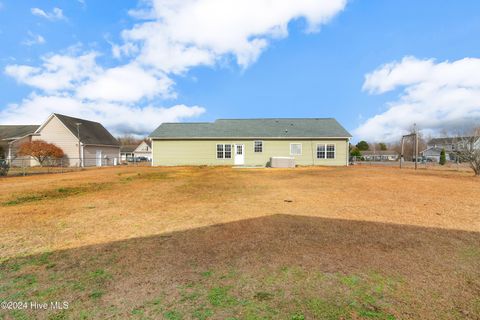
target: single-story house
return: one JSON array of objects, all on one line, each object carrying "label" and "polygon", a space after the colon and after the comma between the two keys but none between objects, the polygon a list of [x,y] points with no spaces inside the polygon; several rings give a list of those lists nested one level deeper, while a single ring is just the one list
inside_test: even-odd
[{"label": "single-story house", "polygon": [[37,129],[33,135],[32,140],[42,140],[56,145],[62,149],[65,154],[64,160],[70,166],[95,166],[118,165],[120,156],[120,144],[103,125],[97,122],[72,117],[55,113],[48,117],[46,121]]},{"label": "single-story house", "polygon": [[369,150],[365,151],[361,151],[362,158],[366,161],[397,161],[399,158],[399,153],[393,150],[384,150],[374,151]]},{"label": "single-story house", "polygon": [[446,152],[456,151],[471,147],[472,143],[475,149],[480,148],[480,137],[466,136],[464,137],[452,137],[434,138],[430,140],[427,144],[427,150],[433,148],[440,149],[445,149]]},{"label": "single-story house", "polygon": [[351,136],[334,118],[296,118],[292,119],[283,118],[268,119],[219,119],[213,122],[189,123],[163,123],[148,136],[152,142],[152,166],[198,165],[268,166],[272,157],[290,157],[294,159],[296,165],[318,165],[347,166],[349,162],[349,141]]},{"label": "single-story house", "polygon": [[152,153],[151,142],[150,140],[143,140],[135,149],[133,152],[135,158],[145,158],[149,161],[151,161],[152,157]]},{"label": "single-story house", "polygon": [[129,144],[127,145],[122,145],[120,148],[120,158],[121,162],[124,162],[134,158],[134,150],[136,149],[137,145],[133,144]]},{"label": "single-story house", "polygon": [[[31,141],[32,134],[39,128],[39,125],[0,125],[0,159],[5,159],[15,166],[21,166],[23,159],[17,159],[16,155],[19,148],[21,144]],[[26,165],[30,164],[29,160]]]},{"label": "single-story house", "polygon": [[429,159],[436,162],[440,162],[440,155],[442,150],[445,150],[446,156],[446,161],[455,161],[457,152],[464,150],[468,148],[480,149],[480,137],[468,136],[463,137],[451,137],[435,138],[430,140],[427,144],[427,149],[426,149],[420,153],[424,158]]},{"label": "single-story house", "polygon": [[[430,160],[434,162],[440,162],[440,156],[443,149],[444,148],[435,147],[431,147],[421,152],[422,157],[423,157],[428,160]],[[452,151],[451,150],[445,152],[446,157],[446,161],[453,161],[455,158]]]}]

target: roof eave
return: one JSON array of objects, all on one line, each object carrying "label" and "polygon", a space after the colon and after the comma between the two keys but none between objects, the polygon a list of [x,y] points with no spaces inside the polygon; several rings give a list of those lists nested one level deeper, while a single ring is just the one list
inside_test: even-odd
[{"label": "roof eave", "polygon": [[255,136],[245,137],[192,137],[160,137],[150,136],[147,138],[154,140],[187,140],[185,139],[192,140],[210,140],[223,139],[227,140],[250,139],[264,139],[269,140],[267,139],[277,140],[300,139],[349,139],[353,136],[326,136],[304,137],[260,137]]}]

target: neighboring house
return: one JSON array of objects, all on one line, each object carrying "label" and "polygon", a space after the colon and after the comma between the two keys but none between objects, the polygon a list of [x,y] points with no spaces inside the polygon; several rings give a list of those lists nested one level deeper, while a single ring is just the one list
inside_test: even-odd
[{"label": "neighboring house", "polygon": [[366,161],[397,161],[399,158],[399,153],[393,150],[386,150],[372,151],[368,150],[370,151],[361,151],[362,158]]},{"label": "neighboring house", "polygon": [[6,159],[10,163],[15,166],[21,166],[23,161],[23,165],[30,165],[30,159],[27,164],[23,158],[20,159],[17,154],[19,148],[22,143],[31,141],[32,136],[39,127],[39,125],[0,125],[0,159]]},{"label": "neighboring house", "polygon": [[136,149],[137,145],[122,145],[120,148],[120,160],[123,162],[127,161],[134,158],[134,150]]},{"label": "neighboring house", "polygon": [[120,146],[118,141],[100,123],[54,113],[37,129],[32,137],[32,140],[42,140],[54,144],[62,149],[65,154],[64,165],[73,166],[95,166],[114,165],[118,164],[120,156]]},{"label": "neighboring house", "polygon": [[296,165],[321,165],[344,166],[348,165],[348,155],[350,135],[334,118],[279,119],[219,119],[212,123],[163,123],[154,131],[149,136],[152,142],[152,165],[157,166],[192,165],[224,165],[267,166],[272,157],[294,157]]},{"label": "neighboring house", "polygon": [[453,161],[456,159],[455,152],[463,150],[468,147],[472,147],[480,149],[480,138],[468,137],[445,137],[443,138],[435,138],[430,140],[427,144],[427,149],[421,152],[421,155],[427,159],[429,159],[438,162],[440,161],[440,152],[444,149],[446,153],[446,161]]},{"label": "neighboring house", "polygon": [[134,157],[137,158],[143,157],[148,159],[148,161],[151,161],[152,157],[152,153],[151,142],[150,140],[143,140],[135,149],[133,152],[134,152]]},{"label": "neighboring house", "polygon": [[[421,152],[422,157],[423,157],[428,160],[430,160],[434,162],[440,162],[440,156],[443,149],[444,148],[433,147],[431,147]],[[446,161],[451,161],[455,159],[452,153],[453,153],[451,150],[450,152],[446,152]]]}]

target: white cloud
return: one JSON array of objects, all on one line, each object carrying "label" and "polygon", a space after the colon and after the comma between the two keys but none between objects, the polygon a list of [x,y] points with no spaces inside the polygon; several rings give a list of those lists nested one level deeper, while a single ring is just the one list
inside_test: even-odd
[{"label": "white cloud", "polygon": [[126,44],[140,44],[141,48],[140,53],[137,59],[142,63],[153,66],[167,73],[182,73],[195,66],[202,65],[213,65],[216,61],[224,56],[233,55],[240,66],[246,67],[256,61],[258,57],[272,39],[286,37],[288,33],[288,23],[296,19],[305,18],[308,25],[307,31],[313,32],[341,11],[346,6],[346,0],[275,0],[177,0],[173,1],[161,0],[152,0],[147,2],[152,7],[131,12],[136,18],[142,17],[148,21],[138,24],[130,30],[125,30],[122,34]]},{"label": "white cloud", "polygon": [[154,74],[143,69],[134,63],[122,66],[108,69],[77,89],[77,93],[78,97],[93,100],[99,100],[132,102],[137,101],[143,98],[150,99],[160,95],[167,97],[173,97],[173,93],[171,93],[171,89],[173,81],[161,73]]},{"label": "white cloud", "polygon": [[24,65],[7,65],[5,69],[5,73],[11,76],[21,83],[50,92],[65,90],[72,90],[77,86],[88,78],[92,77],[102,70],[98,67],[95,60],[98,54],[94,52],[90,52],[79,56],[69,55],[63,55],[57,54],[41,58],[43,62],[40,67],[35,67]]},{"label": "white cloud", "polygon": [[176,105],[168,108],[151,105],[140,107],[128,104],[123,104],[97,101],[85,102],[75,98],[55,95],[49,96],[44,96],[35,94],[31,94],[28,98],[24,99],[20,104],[12,104],[8,106],[4,110],[0,110],[0,118],[2,123],[15,124],[41,124],[51,113],[60,112],[69,115],[92,120],[100,122],[108,128],[114,134],[121,134],[127,132],[141,136],[150,133],[162,122],[175,122],[180,121],[186,118],[198,116],[205,112],[205,109],[198,106],[194,106]]},{"label": "white cloud", "polygon": [[[110,129],[119,132],[123,130],[127,132],[145,133],[164,121],[174,121],[202,114],[206,110],[197,106],[176,105],[170,108],[158,107],[155,99],[175,98],[173,76],[183,74],[193,67],[204,65],[213,66],[219,62],[233,58],[243,69],[255,62],[271,41],[288,36],[288,24],[295,19],[305,19],[307,25],[306,32],[315,32],[343,9],[348,0],[140,0],[143,7],[129,13],[140,20],[133,28],[122,31],[122,43],[112,44],[112,55],[123,63],[106,68],[98,64],[96,52],[56,54],[43,57],[40,65],[29,65],[13,64],[6,67],[4,72],[22,83],[37,89],[19,104],[10,105],[0,113],[1,122],[26,122],[30,119],[38,122],[52,112],[60,112],[101,121]],[[31,8],[32,14],[51,20],[66,19],[61,8],[54,8],[50,13],[38,8]]]},{"label": "white cloud", "polygon": [[38,44],[43,44],[46,42],[43,36],[36,34],[35,34],[30,31],[28,31],[28,39],[27,39],[23,41],[22,42],[23,45],[30,46]]},{"label": "white cloud", "polygon": [[389,141],[397,140],[415,123],[426,133],[434,135],[445,131],[450,132],[458,132],[476,126],[480,126],[480,58],[466,58],[452,62],[446,61],[438,63],[432,59],[422,60],[412,57],[405,57],[402,61],[386,64],[366,75],[363,89],[373,94],[379,94],[399,89],[401,90],[401,94],[397,100],[388,103],[386,111],[369,119],[357,128],[354,133],[358,138],[376,141],[384,140]]},{"label": "white cloud", "polygon": [[57,20],[66,20],[66,18],[63,14],[63,10],[57,7],[54,7],[51,12],[47,12],[42,9],[38,8],[31,8],[31,12],[33,15],[48,19],[48,20],[52,21]]}]

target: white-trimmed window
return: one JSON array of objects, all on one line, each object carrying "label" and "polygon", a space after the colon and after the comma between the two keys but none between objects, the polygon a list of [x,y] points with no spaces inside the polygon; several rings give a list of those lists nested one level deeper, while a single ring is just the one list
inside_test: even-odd
[{"label": "white-trimmed window", "polygon": [[232,157],[232,146],[229,144],[218,144],[216,145],[217,159],[231,159]]},{"label": "white-trimmed window", "polygon": [[327,144],[326,149],[326,158],[329,159],[335,159],[335,144]]},{"label": "white-trimmed window", "polygon": [[257,153],[262,153],[263,151],[263,141],[254,141],[254,152]]},{"label": "white-trimmed window", "polygon": [[317,157],[318,159],[322,159],[326,158],[326,148],[325,144],[317,144]]},{"label": "white-trimmed window", "polygon": [[336,150],[335,144],[317,144],[317,158],[320,159],[335,159],[335,148]]},{"label": "white-trimmed window", "polygon": [[290,146],[290,155],[302,155],[302,144],[300,143],[291,143]]}]

